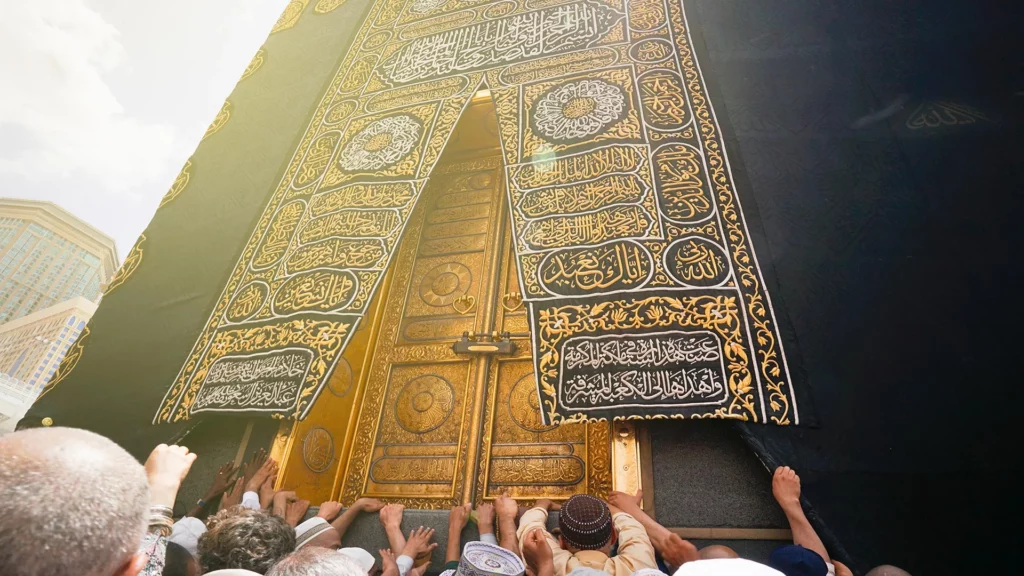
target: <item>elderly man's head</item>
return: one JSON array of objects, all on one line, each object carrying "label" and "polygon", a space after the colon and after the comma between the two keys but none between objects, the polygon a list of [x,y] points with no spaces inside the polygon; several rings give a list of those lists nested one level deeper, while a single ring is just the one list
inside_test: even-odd
[{"label": "elderly man's head", "polygon": [[311,546],[307,546],[295,552],[277,564],[268,572],[266,576],[366,576],[366,572],[351,559],[335,550]]},{"label": "elderly man's head", "polygon": [[150,494],[144,467],[117,444],[99,435],[82,430],[58,427],[26,430],[0,437],[0,575],[15,576],[45,574],[49,576],[132,576],[145,565],[146,556],[137,552],[145,532]]},{"label": "elderly man's head", "polygon": [[221,511],[208,520],[206,532],[199,538],[198,545],[199,562],[205,572],[232,568],[249,570],[263,575],[276,563],[296,549],[295,530],[280,517],[259,511],[237,507]]}]

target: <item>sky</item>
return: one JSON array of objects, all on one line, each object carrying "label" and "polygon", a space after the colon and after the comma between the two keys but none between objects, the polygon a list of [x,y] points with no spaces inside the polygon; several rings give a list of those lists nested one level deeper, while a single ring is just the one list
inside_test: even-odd
[{"label": "sky", "polygon": [[160,201],[286,5],[288,0],[183,0],[165,1],[111,0],[0,0],[0,143],[0,197],[53,201],[116,240],[119,259],[123,258],[152,217]]}]

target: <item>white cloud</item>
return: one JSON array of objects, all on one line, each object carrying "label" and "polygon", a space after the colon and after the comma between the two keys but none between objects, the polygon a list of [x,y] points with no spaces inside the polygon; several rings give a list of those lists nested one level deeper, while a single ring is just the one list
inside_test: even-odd
[{"label": "white cloud", "polygon": [[5,140],[0,148],[0,172],[15,175],[30,183],[58,182],[86,178],[94,185],[91,189],[114,196],[132,195],[139,186],[166,173],[176,130],[165,124],[143,122],[127,114],[103,76],[128,64],[118,30],[82,0],[0,0],[0,74],[4,87],[0,92],[0,133]]}]

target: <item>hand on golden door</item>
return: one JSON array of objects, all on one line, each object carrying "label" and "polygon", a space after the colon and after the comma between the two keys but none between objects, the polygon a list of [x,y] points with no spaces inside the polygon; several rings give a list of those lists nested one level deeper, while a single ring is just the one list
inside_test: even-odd
[{"label": "hand on golden door", "polygon": [[514,500],[506,493],[501,495],[496,501],[495,505],[497,514],[500,520],[511,519],[515,519],[519,512],[518,503]]},{"label": "hand on golden door", "polygon": [[363,512],[371,513],[381,511],[384,505],[380,500],[373,498],[359,498],[354,502],[352,507],[358,509]]},{"label": "hand on golden door", "polygon": [[404,511],[404,506],[400,504],[387,504],[380,511],[380,522],[386,527],[400,527]]},{"label": "hand on golden door", "polygon": [[266,458],[260,467],[247,482],[245,491],[258,492],[263,483],[269,478],[277,473],[278,467],[277,462],[270,458]]},{"label": "hand on golden door", "polygon": [[267,510],[271,508],[273,503],[273,499],[276,493],[275,487],[277,479],[277,475],[276,473],[266,479],[260,487],[258,491],[261,509]]},{"label": "hand on golden door", "polygon": [[495,507],[491,502],[485,502],[476,507],[476,520],[480,533],[493,533],[493,529],[496,516]]},{"label": "hand on golden door", "polygon": [[302,499],[304,500],[296,500],[288,503],[284,517],[286,522],[294,528],[302,521],[302,519],[310,507],[310,501]]},{"label": "hand on golden door", "polygon": [[449,517],[449,535],[461,533],[467,524],[470,516],[472,505],[468,503],[462,505],[453,507],[450,512]]},{"label": "hand on golden door", "polygon": [[283,518],[286,518],[287,506],[298,499],[295,491],[279,491],[274,495],[272,506],[272,513]]},{"label": "hand on golden door", "polygon": [[321,503],[317,516],[323,518],[329,522],[333,521],[341,512],[343,508],[341,503],[334,501],[328,501]]}]

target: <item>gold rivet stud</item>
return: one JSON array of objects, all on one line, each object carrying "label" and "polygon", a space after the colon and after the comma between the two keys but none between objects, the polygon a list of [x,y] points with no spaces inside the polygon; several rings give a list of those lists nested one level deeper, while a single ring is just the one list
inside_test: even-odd
[{"label": "gold rivet stud", "polygon": [[53,419],[50,417],[44,417],[41,422],[42,426],[47,427],[49,427],[53,425]]}]

